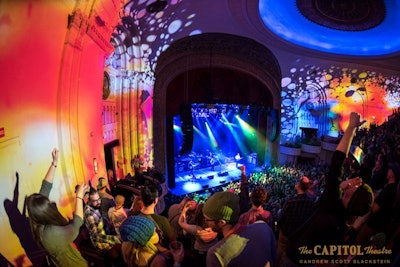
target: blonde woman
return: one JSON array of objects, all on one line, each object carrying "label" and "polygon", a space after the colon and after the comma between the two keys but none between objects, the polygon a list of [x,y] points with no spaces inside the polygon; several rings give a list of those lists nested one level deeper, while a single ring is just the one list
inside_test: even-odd
[{"label": "blonde woman", "polygon": [[159,238],[154,222],[146,217],[140,216],[130,216],[124,220],[119,229],[122,241],[122,252],[124,260],[128,267],[180,267],[184,257],[183,247],[177,252],[171,252],[167,249],[159,245]]}]

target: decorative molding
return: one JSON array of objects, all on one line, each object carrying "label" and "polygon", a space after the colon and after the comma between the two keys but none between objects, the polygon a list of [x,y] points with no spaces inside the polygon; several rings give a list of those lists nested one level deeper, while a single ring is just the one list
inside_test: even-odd
[{"label": "decorative molding", "polygon": [[[154,74],[156,78],[154,86],[153,103],[153,132],[157,133],[154,137],[154,161],[156,168],[163,172],[165,171],[166,163],[166,125],[165,121],[166,113],[167,90],[168,86],[175,77],[196,68],[200,68],[215,67],[236,70],[250,75],[264,84],[273,99],[268,99],[273,106],[271,108],[276,109],[278,121],[280,121],[281,99],[281,79],[282,75],[277,59],[269,49],[254,40],[244,37],[227,34],[217,33],[207,33],[198,35],[189,36],[176,41],[165,51],[158,57],[157,64]],[[279,143],[275,142],[271,144],[272,150],[272,162],[279,152]],[[278,133],[280,124],[278,124]]]},{"label": "decorative molding", "polygon": [[110,37],[112,33],[112,29],[107,27],[103,20],[94,11],[89,19],[86,15],[84,15],[80,9],[76,9],[72,14],[68,16],[68,21],[69,35],[68,42],[74,46],[80,48],[82,47],[82,38],[85,33],[107,54],[111,54],[114,50],[114,48],[110,42]]},{"label": "decorative molding", "polygon": [[102,20],[100,16],[93,12],[88,21],[88,24],[87,33],[92,39],[106,54],[110,54],[114,51],[114,47],[112,46],[110,42],[110,38],[112,33],[112,29],[107,27],[103,20]]}]

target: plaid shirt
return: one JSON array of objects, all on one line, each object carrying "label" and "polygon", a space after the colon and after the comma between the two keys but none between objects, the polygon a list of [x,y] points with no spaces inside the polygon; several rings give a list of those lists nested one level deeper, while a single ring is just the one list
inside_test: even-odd
[{"label": "plaid shirt", "polygon": [[262,206],[257,207],[259,208],[250,208],[250,210],[242,214],[241,215],[239,219],[239,223],[243,225],[252,224],[256,221],[258,220],[262,220],[267,223],[270,227],[273,227],[274,221],[273,223],[273,218],[271,212],[264,210]]},{"label": "plaid shirt", "polygon": [[108,250],[112,248],[116,244],[120,244],[119,238],[115,235],[107,235],[104,226],[103,219],[99,209],[95,209],[89,205],[85,205],[84,213],[84,217],[85,225],[89,232],[91,241],[95,247],[101,250]]},{"label": "plaid shirt", "polygon": [[307,194],[299,194],[294,197],[288,200],[284,205],[280,216],[278,220],[278,225],[286,237],[289,237],[307,221],[315,210],[315,206],[313,200],[308,197]]}]

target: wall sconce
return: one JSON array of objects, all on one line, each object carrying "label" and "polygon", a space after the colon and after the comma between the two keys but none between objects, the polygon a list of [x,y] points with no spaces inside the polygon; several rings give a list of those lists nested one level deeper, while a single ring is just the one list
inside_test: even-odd
[{"label": "wall sconce", "polygon": [[98,163],[96,158],[93,158],[93,163],[94,173],[97,174],[98,172]]}]

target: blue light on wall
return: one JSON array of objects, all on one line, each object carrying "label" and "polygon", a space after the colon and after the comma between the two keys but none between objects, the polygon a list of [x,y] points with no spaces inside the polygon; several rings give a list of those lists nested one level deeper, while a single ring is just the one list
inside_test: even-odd
[{"label": "blue light on wall", "polygon": [[342,31],[324,27],[312,22],[301,15],[296,6],[296,1],[282,0],[278,1],[274,0],[259,0],[259,9],[260,15],[265,25],[276,35],[288,41],[301,46],[319,51],[345,55],[364,56],[375,56],[392,54],[400,51],[400,35],[398,31],[400,28],[399,1],[389,0],[385,1],[386,9],[386,17],[382,23],[376,27],[362,31]]}]

